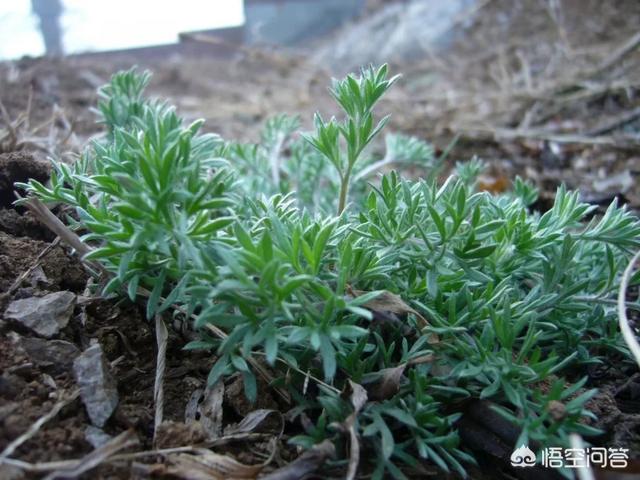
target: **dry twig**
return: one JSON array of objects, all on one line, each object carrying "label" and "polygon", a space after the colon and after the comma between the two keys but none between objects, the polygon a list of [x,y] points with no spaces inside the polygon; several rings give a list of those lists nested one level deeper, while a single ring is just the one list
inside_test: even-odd
[{"label": "dry twig", "polygon": [[160,314],[156,314],[155,319],[156,338],[158,350],[157,355],[156,373],[154,387],[155,418],[154,421],[154,445],[158,429],[163,419],[163,413],[164,399],[163,386],[165,367],[167,343],[168,339],[168,332],[165,324]]},{"label": "dry twig", "polygon": [[596,136],[608,133],[616,129],[633,122],[640,118],[640,107],[625,112],[609,120],[586,132],[586,135],[591,136]]},{"label": "dry twig", "polygon": [[[83,241],[59,219],[36,197],[29,197],[21,203],[28,208],[40,221],[54,233],[74,249],[83,257],[92,251]],[[104,271],[103,267],[97,266],[102,271]],[[23,199],[18,196],[21,201]]]},{"label": "dry twig", "polygon": [[640,32],[633,35],[624,42],[607,57],[591,72],[591,77],[609,70],[615,65],[640,46]]},{"label": "dry twig", "polygon": [[502,128],[498,127],[487,126],[485,127],[458,127],[459,131],[463,132],[468,136],[479,138],[485,138],[490,140],[507,139],[526,139],[545,140],[565,144],[606,145],[621,148],[632,148],[640,145],[640,135],[594,136],[591,137],[585,134],[554,133],[542,130],[532,129],[527,130]]},{"label": "dry twig", "polygon": [[639,366],[640,366],[640,345],[636,337],[636,334],[629,324],[629,321],[626,314],[626,295],[629,282],[633,273],[635,264],[640,258],[640,252],[638,252],[631,260],[623,273],[620,284],[617,308],[620,328],[624,339]]},{"label": "dry twig", "polygon": [[295,460],[281,468],[263,477],[262,480],[296,480],[305,477],[320,467],[326,459],[335,455],[335,448],[329,439],[315,445],[310,449],[306,451]]},{"label": "dry twig", "polygon": [[69,479],[76,478],[103,463],[120,450],[137,445],[139,442],[132,429],[123,432],[105,444],[91,452],[80,460],[76,461],[74,466],[57,470],[46,476],[44,480],[54,480],[60,478]]},{"label": "dry twig", "polygon": [[350,439],[350,449],[348,469],[346,477],[346,480],[354,480],[356,477],[360,456],[360,446],[356,428],[356,422],[358,414],[367,402],[368,398],[366,390],[360,385],[349,380],[349,385],[352,391],[350,399],[354,410],[347,418],[344,423],[349,433]]}]

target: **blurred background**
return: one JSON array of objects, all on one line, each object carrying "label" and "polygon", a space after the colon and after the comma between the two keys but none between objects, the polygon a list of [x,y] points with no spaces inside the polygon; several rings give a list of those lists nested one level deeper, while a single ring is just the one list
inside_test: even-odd
[{"label": "blurred background", "polygon": [[240,141],[258,141],[263,122],[277,113],[300,114],[304,128],[310,127],[313,112],[336,113],[326,91],[331,77],[355,71],[364,64],[390,62],[392,72],[404,75],[378,109],[393,115],[389,129],[430,141],[440,153],[456,139],[448,163],[466,160],[477,154],[489,164],[482,188],[499,191],[508,187],[515,174],[531,179],[542,189],[540,209],[561,182],[581,190],[586,201],[605,204],[615,198],[639,209],[640,131],[640,1],[631,0],[188,0],[156,2],[149,0],[14,0],[0,5],[0,99],[7,114],[2,116],[4,124],[28,111],[31,125],[57,118],[53,125],[65,131],[77,149],[100,129],[89,109],[95,102],[95,90],[116,70],[136,65],[153,70],[152,93],[172,100],[188,118],[205,117],[207,129]]},{"label": "blurred background", "polygon": [[11,59],[25,55],[38,56],[45,54],[71,54],[84,52],[123,49],[177,42],[179,32],[193,30],[237,26],[244,22],[242,0],[217,0],[212,1],[184,0],[177,2],[162,2],[114,0],[14,0],[0,4],[0,59]]}]

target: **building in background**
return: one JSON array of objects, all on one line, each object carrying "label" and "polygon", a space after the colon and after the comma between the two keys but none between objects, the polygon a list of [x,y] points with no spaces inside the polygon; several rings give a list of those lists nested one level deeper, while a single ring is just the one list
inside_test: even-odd
[{"label": "building in background", "polygon": [[310,40],[327,34],[361,14],[365,5],[365,0],[244,0],[244,7],[245,14],[244,37],[246,42],[252,44],[276,44],[292,46],[300,45]]},{"label": "building in background", "polygon": [[39,23],[39,27],[43,40],[46,55],[61,55],[63,51],[61,23],[60,21],[63,10],[63,6],[60,0],[31,0],[33,14],[38,17]]},{"label": "building in background", "polygon": [[[133,50],[135,54],[164,55],[172,51],[188,53],[193,52],[206,53],[207,48],[184,41],[190,36],[179,34],[189,32],[215,36],[230,44],[268,44],[300,46],[315,38],[329,33],[361,14],[365,6],[365,0],[243,0],[178,0],[159,2],[151,0],[13,0],[0,4],[0,59],[18,58],[25,55],[92,54],[102,52],[120,52]],[[217,54],[219,49],[208,47],[212,54]]]}]

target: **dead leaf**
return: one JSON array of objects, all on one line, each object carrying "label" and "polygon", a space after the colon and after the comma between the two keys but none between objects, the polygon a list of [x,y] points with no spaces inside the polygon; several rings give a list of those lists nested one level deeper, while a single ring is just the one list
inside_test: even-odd
[{"label": "dead leaf", "polygon": [[356,420],[359,413],[366,403],[368,398],[366,390],[360,385],[349,380],[348,384],[351,391],[351,402],[354,409],[353,413],[347,417],[344,424],[350,435],[350,451],[348,468],[346,480],[354,480],[357,472],[360,456],[360,446],[358,437],[355,426]]},{"label": "dead leaf", "polygon": [[196,388],[192,393],[186,405],[185,410],[185,424],[189,424],[197,421],[198,411],[199,404],[203,396],[204,389],[200,388]]},{"label": "dead leaf", "polygon": [[[382,291],[382,293],[375,298],[361,305],[365,308],[383,315],[391,313],[396,315],[405,316],[412,313],[417,319],[421,329],[429,326],[428,321],[417,311],[405,303],[403,299],[399,295],[386,291]],[[355,298],[368,292],[350,289],[350,294],[351,292]],[[434,334],[428,343],[436,343],[439,341],[437,336]]]},{"label": "dead leaf", "polygon": [[400,316],[394,313],[387,311],[380,311],[372,310],[371,312],[373,316],[372,320],[370,324],[370,328],[380,333],[383,337],[389,334],[392,335],[396,332],[399,332],[402,337],[412,337],[416,335],[417,331],[413,328]]},{"label": "dead leaf", "polygon": [[[412,308],[406,304],[400,296],[387,291],[383,291],[378,296],[362,305],[368,309],[376,311],[389,312],[400,315],[404,315],[411,313],[415,315],[426,326],[428,323],[425,318]],[[368,292],[352,290],[356,297]]]},{"label": "dead leaf", "polygon": [[352,393],[351,392],[350,398],[352,405],[356,414],[363,408],[366,403],[368,398],[366,390],[359,384],[349,380],[348,384]]},{"label": "dead leaf", "polygon": [[197,449],[195,454],[182,454],[168,455],[167,459],[173,465],[167,469],[167,473],[183,480],[248,480],[255,479],[272,460],[276,452],[276,439],[271,439],[270,444],[271,454],[265,462],[254,465],[246,465],[227,455],[221,455],[205,449]]},{"label": "dead leaf", "polygon": [[[167,458],[172,465],[167,469],[167,473],[178,477],[184,480],[247,479],[255,479],[272,460],[276,451],[276,445],[281,436],[284,429],[284,417],[279,411],[267,409],[260,409],[249,413],[242,421],[225,429],[224,436],[216,439],[224,442],[230,438],[252,433],[265,422],[268,417],[275,416],[278,420],[277,435],[272,436],[269,442],[271,451],[269,458],[263,463],[255,465],[246,465],[229,456],[217,454],[205,449],[197,450],[197,454],[181,454],[171,455]],[[222,398],[224,394],[224,388],[218,390],[216,397]],[[190,418],[193,413],[193,405],[188,409]]]},{"label": "dead leaf", "polygon": [[231,457],[224,455],[220,455],[209,451],[198,455],[186,454],[170,455],[168,458],[173,465],[167,469],[167,473],[184,480],[213,480],[252,479],[256,478],[263,468],[263,465],[252,466],[243,464]]},{"label": "dead leaf", "polygon": [[335,455],[335,448],[333,444],[330,440],[325,440],[309,449],[292,462],[284,467],[280,468],[261,478],[261,480],[297,480],[302,478],[318,469],[327,459]]},{"label": "dead leaf", "polygon": [[221,434],[223,417],[223,404],[225,387],[223,382],[219,381],[214,386],[208,386],[205,390],[199,389],[194,391],[187,405],[185,412],[185,423],[189,424],[194,422],[199,421],[210,440],[218,438]]},{"label": "dead leaf", "polygon": [[271,416],[275,416],[278,420],[279,427],[277,430],[278,439],[281,436],[284,430],[284,417],[280,411],[269,409],[260,409],[249,413],[242,421],[237,424],[228,426],[225,430],[224,435],[229,436],[254,432],[265,420]]},{"label": "dead leaf", "polygon": [[371,399],[377,401],[381,401],[389,399],[395,396],[399,391],[401,383],[407,364],[402,364],[396,367],[388,368],[378,371],[379,376],[378,379],[366,386],[367,391]]},{"label": "dead leaf", "polygon": [[383,369],[377,372],[375,379],[366,383],[366,390],[373,401],[383,401],[391,398],[399,392],[404,373],[407,367],[430,363],[434,363],[435,357],[433,354],[427,354],[413,358],[407,362],[394,367]]}]

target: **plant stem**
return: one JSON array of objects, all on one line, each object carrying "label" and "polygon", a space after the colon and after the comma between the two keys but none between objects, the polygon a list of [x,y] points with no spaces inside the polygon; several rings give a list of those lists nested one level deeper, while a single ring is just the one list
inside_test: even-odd
[{"label": "plant stem", "polygon": [[[618,300],[605,298],[598,296],[573,296],[574,300],[581,302],[593,302],[600,303],[606,305],[617,306]],[[626,301],[626,307],[630,309],[634,309],[640,312],[640,303],[636,302]]]},{"label": "plant stem", "polygon": [[339,197],[338,209],[337,213],[339,217],[344,210],[346,205],[346,200],[348,192],[349,180],[348,178],[343,178],[341,181],[341,185]]},{"label": "plant stem", "polygon": [[338,209],[338,217],[342,214],[346,206],[347,199],[351,174],[354,161],[349,161],[346,171],[340,175],[341,182],[339,198]]}]

